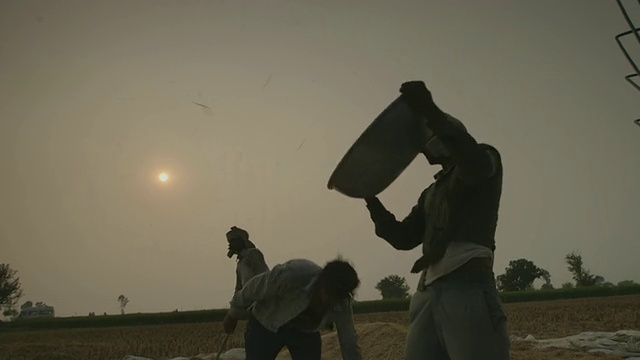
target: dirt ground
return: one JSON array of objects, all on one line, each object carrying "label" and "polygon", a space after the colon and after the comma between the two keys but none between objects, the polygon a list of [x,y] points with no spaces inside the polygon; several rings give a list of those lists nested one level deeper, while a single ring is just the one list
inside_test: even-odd
[{"label": "dirt ground", "polygon": [[[385,323],[365,323],[357,325],[357,330],[364,359],[389,360],[402,360],[404,356],[404,342],[407,332],[406,328],[397,324]],[[588,360],[597,359],[601,360],[610,359],[620,359],[620,357],[598,354],[592,354],[580,351],[575,351],[563,349],[548,349],[534,350],[532,344],[524,341],[516,341],[511,346],[511,360],[573,359]],[[323,335],[323,360],[330,360],[341,359],[341,354],[337,337],[335,333]],[[291,360],[288,352],[284,351],[276,360]]]},{"label": "dirt ground", "polygon": [[[163,359],[201,354],[210,354],[217,351],[224,337],[220,323],[203,323],[130,327],[29,331],[16,331],[0,334],[0,360],[121,360],[127,355],[136,355],[156,359]],[[640,295],[630,296],[506,304],[510,334],[523,337],[530,334],[539,339],[563,337],[589,331],[640,330]],[[408,312],[390,312],[389,313],[359,314],[355,315],[360,344],[365,360],[402,360]],[[617,357],[560,349],[532,350],[532,344],[525,342],[513,342],[511,350],[512,360],[573,359],[587,360],[596,359],[621,359]],[[340,359],[338,343],[335,333],[325,333],[323,337],[324,359]],[[244,323],[240,323],[236,332],[229,340],[227,348],[243,347]],[[286,353],[282,353],[280,359],[287,359]]]}]

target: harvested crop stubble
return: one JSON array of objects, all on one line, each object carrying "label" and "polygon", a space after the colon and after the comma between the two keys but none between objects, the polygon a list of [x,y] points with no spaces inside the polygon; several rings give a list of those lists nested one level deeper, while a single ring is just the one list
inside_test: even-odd
[{"label": "harvested crop stubble", "polygon": [[[41,330],[35,331],[21,330],[0,332],[0,360],[122,360],[125,355],[130,354],[158,359],[214,353],[218,350],[224,335],[221,323],[206,323],[79,329]],[[640,329],[640,294],[615,297],[547,301],[505,304],[511,334],[523,337],[531,334],[538,339],[563,337],[586,331],[615,331],[623,329]],[[402,359],[408,319],[408,311],[382,313],[356,314],[355,321],[358,328],[361,348],[365,355],[364,360],[383,359]],[[612,356],[585,353],[580,351],[561,349],[532,350],[535,344],[527,342],[514,342],[511,351],[511,360],[546,360],[551,359],[600,360],[617,358]],[[336,334],[324,334],[325,358],[340,359],[334,355],[339,352]],[[244,347],[243,334],[246,322],[242,321],[227,344],[227,348]],[[384,334],[372,345],[366,338],[375,338],[375,331],[380,331]],[[389,323],[380,325],[383,330],[377,330],[373,323]],[[396,324],[405,331],[397,331]],[[385,351],[394,351],[386,357]]]},{"label": "harvested crop stubble", "polygon": [[568,336],[585,331],[605,331],[612,332],[624,329],[631,329],[640,330],[640,295],[629,295],[612,297],[546,301],[506,304],[506,310],[509,321],[509,333],[523,337],[531,333],[538,339]]},{"label": "harvested crop stubble", "polygon": [[[76,359],[91,360],[121,360],[127,353],[157,359],[163,359],[201,353],[211,353],[217,351],[225,335],[220,323],[200,323],[196,324],[181,324],[101,328],[23,331],[0,333],[0,360],[72,360]],[[240,347],[244,345],[243,338],[244,324],[240,324],[236,333],[228,341],[227,348]]]}]

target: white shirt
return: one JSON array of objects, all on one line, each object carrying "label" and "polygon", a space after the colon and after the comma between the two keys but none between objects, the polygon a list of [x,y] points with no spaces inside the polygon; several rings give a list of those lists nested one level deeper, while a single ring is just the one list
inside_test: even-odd
[{"label": "white shirt", "polygon": [[427,286],[436,280],[452,272],[473,258],[480,257],[486,257],[491,259],[492,267],[494,260],[494,255],[490,248],[481,245],[469,242],[451,242],[448,247],[442,259],[428,267],[423,273],[420,281],[424,280],[424,286]]}]

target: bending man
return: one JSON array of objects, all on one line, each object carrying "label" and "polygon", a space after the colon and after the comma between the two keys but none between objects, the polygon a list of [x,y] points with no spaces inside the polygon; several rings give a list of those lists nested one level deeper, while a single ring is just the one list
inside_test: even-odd
[{"label": "bending man", "polygon": [[237,313],[242,313],[250,308],[251,314],[245,334],[246,360],[274,360],[283,347],[287,347],[293,360],[321,360],[321,339],[320,330],[330,322],[335,323],[342,354],[343,360],[361,360],[361,354],[356,335],[351,304],[353,293],[360,283],[356,272],[350,264],[339,259],[329,262],[323,267],[304,259],[295,259],[276,266],[272,269],[251,279],[231,300],[231,308],[224,321],[224,327],[227,334],[233,332],[237,324]]}]

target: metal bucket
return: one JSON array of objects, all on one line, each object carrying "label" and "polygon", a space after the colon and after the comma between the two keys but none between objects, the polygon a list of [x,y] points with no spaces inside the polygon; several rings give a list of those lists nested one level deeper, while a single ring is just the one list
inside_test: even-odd
[{"label": "metal bucket", "polygon": [[350,148],[339,163],[330,178],[327,187],[352,198],[366,198],[376,196],[388,187],[399,176],[421,151],[425,142],[425,137],[422,122],[414,113],[400,96],[396,99],[382,112],[373,121]]}]

